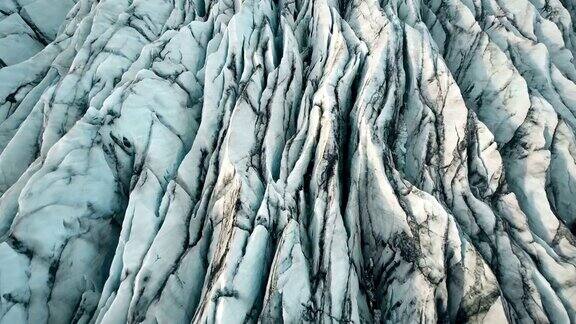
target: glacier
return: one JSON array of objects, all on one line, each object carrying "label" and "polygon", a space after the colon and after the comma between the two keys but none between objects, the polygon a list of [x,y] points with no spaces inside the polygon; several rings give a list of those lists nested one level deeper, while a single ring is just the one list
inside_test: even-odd
[{"label": "glacier", "polygon": [[570,0],[0,0],[0,324],[45,323],[576,323],[576,2]]}]

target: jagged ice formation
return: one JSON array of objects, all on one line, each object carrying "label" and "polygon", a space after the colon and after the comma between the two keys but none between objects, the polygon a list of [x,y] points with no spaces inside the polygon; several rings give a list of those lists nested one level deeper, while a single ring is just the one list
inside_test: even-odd
[{"label": "jagged ice formation", "polygon": [[0,0],[0,323],[270,323],[393,322],[576,323],[576,2],[568,0]]}]

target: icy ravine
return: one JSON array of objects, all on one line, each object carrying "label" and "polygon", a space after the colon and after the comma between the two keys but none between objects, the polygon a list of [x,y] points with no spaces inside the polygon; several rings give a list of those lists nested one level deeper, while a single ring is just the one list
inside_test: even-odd
[{"label": "icy ravine", "polygon": [[399,322],[576,323],[576,5],[570,0],[355,0],[341,1],[319,0],[132,0],[10,0],[0,3],[0,323],[88,323]]}]

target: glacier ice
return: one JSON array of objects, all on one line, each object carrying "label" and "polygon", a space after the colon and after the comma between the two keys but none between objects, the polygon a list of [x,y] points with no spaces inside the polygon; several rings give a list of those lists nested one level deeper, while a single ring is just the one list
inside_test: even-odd
[{"label": "glacier ice", "polygon": [[329,322],[576,323],[576,3],[569,0],[4,0],[0,1],[0,323],[272,323]]}]

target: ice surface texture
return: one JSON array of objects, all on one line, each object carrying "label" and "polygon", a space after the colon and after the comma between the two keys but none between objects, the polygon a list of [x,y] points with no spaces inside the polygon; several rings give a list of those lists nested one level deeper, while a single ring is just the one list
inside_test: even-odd
[{"label": "ice surface texture", "polygon": [[0,0],[0,323],[284,323],[381,322],[404,323],[468,322],[505,323],[576,323],[576,2],[565,0]]}]

